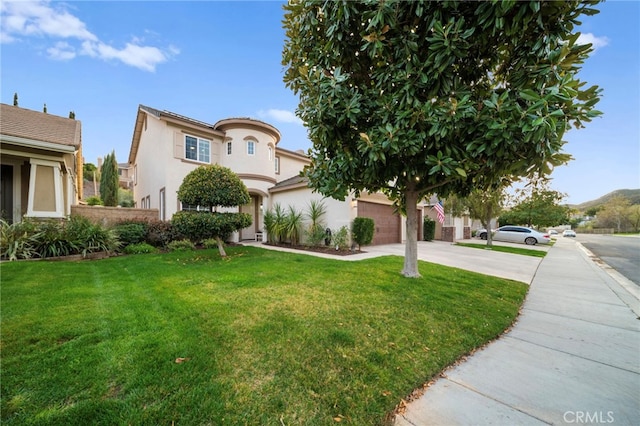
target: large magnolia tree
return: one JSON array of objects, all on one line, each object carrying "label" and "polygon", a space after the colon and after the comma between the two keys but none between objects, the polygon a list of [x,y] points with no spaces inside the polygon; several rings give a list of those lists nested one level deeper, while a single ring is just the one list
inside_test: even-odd
[{"label": "large magnolia tree", "polygon": [[313,146],[310,152],[312,163],[306,172],[312,187],[325,195],[343,200],[351,191],[384,191],[406,215],[407,235],[403,275],[417,277],[417,202],[433,192],[443,198],[452,193],[465,194],[473,188],[487,189],[506,177],[526,176],[534,172],[549,173],[553,162],[567,162],[571,157],[562,153],[563,136],[572,124],[579,127],[598,113],[592,109],[598,100],[599,90],[596,86],[588,88],[577,77],[578,68],[591,50],[591,45],[579,45],[576,29],[581,16],[597,13],[592,7],[599,1],[526,2],[522,1],[460,2],[369,0],[349,2],[300,0],[287,3],[284,24],[287,38],[283,51],[284,81],[301,99],[296,113],[306,124]]}]

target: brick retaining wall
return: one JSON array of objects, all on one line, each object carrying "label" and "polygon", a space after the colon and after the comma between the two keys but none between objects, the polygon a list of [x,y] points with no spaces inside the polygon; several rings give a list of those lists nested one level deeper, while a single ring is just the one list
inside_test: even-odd
[{"label": "brick retaining wall", "polygon": [[158,220],[159,216],[158,209],[125,208],[117,207],[91,206],[85,205],[75,205],[71,207],[71,214],[76,215],[83,216],[95,223],[99,223],[105,226],[120,222],[126,220],[136,220],[147,221]]}]

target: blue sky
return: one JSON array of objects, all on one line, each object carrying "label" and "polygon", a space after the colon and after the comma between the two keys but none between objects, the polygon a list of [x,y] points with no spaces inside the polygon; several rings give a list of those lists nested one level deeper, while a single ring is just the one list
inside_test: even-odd
[{"label": "blue sky", "polygon": [[[82,122],[84,161],[92,162],[114,150],[119,162],[127,162],[137,108],[139,103],[211,123],[230,117],[252,117],[268,122],[282,132],[281,147],[292,150],[310,148],[306,130],[294,114],[298,100],[282,81],[281,53],[284,39],[282,3],[274,1],[252,2],[222,2],[208,1],[186,2],[109,1],[105,2],[18,2],[2,1],[1,40],[1,102],[12,105],[14,93],[18,93],[20,107],[40,110],[46,102],[48,113],[67,117],[71,109]],[[600,15],[584,18],[581,32],[598,47],[582,68],[581,79],[604,88],[603,98],[597,107],[605,114],[580,130],[572,130],[566,136],[565,151],[573,155],[575,160],[553,172],[551,188],[568,194],[567,203],[579,203],[593,199],[616,189],[640,187],[640,1],[610,1],[599,5]]]}]

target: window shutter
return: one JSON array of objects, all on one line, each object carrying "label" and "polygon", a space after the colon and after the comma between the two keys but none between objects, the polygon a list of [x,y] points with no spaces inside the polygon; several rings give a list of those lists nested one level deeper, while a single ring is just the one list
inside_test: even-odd
[{"label": "window shutter", "polygon": [[183,159],[185,150],[184,145],[184,136],[182,133],[178,132],[174,132],[174,157],[176,158]]}]

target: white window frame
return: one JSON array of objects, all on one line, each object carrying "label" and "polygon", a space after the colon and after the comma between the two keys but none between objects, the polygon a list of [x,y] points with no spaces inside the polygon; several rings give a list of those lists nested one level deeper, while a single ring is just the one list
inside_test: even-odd
[{"label": "white window frame", "polygon": [[232,153],[232,143],[233,142],[229,141],[227,142],[226,143],[226,155],[231,155]]},{"label": "white window frame", "polygon": [[250,139],[246,141],[247,145],[247,155],[252,156],[254,156],[256,152],[256,141],[251,139]]},{"label": "white window frame", "polygon": [[275,172],[276,174],[280,174],[280,158],[279,156],[275,156],[274,166],[275,168]]},{"label": "white window frame", "polygon": [[210,211],[208,207],[197,205],[195,206],[180,202],[180,210],[183,211],[187,211],[208,212]]},{"label": "white window frame", "polygon": [[159,194],[159,219],[163,221],[166,220],[166,187],[164,187],[160,189]]},{"label": "white window frame", "polygon": [[[30,175],[27,211],[26,216],[31,217],[43,217],[60,218],[64,217],[64,209],[62,177],[61,167],[59,162],[50,161],[31,158],[30,161]],[[54,189],[54,195],[55,211],[34,211],[36,176],[38,166],[49,167],[53,167]]]},{"label": "white window frame", "polygon": [[[193,161],[206,164],[210,164],[211,160],[211,141],[206,139],[200,138],[196,136],[185,134],[184,141],[185,160]],[[196,144],[195,148],[196,150],[196,158],[189,158],[189,151],[188,140],[189,138],[195,140]],[[204,159],[201,155],[201,150],[205,145],[207,148],[207,152],[208,158]]]}]

